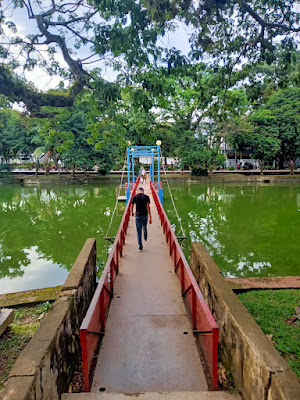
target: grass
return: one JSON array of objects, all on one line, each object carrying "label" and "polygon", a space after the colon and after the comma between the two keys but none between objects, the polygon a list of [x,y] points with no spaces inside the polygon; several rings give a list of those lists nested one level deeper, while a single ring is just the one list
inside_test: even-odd
[{"label": "grass", "polygon": [[10,372],[19,354],[33,336],[38,328],[42,319],[51,307],[49,301],[35,306],[27,307],[19,307],[14,309],[15,313],[14,320],[6,331],[0,338],[0,391],[2,390]]},{"label": "grass", "polygon": [[276,348],[287,362],[300,380],[300,314],[300,290],[294,289],[285,289],[283,290],[267,290],[251,291],[240,294],[238,296],[266,335],[272,340]]}]

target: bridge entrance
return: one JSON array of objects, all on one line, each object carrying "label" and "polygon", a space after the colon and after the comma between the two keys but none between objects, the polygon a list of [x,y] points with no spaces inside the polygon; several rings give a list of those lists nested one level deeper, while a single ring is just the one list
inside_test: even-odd
[{"label": "bridge entrance", "polygon": [[[184,398],[192,399],[195,393],[202,393],[201,398],[227,399],[214,392],[214,397],[207,397],[209,390],[217,390],[218,329],[187,262],[163,207],[160,196],[162,190],[160,181],[154,183],[154,169],[151,168],[151,182],[142,185],[139,178],[133,183],[129,175],[128,187],[129,197],[119,229],[94,296],[80,330],[84,381],[83,391],[87,393],[63,395],[63,400],[100,399],[99,394],[118,394],[135,395],[143,393],[175,393],[193,393]],[[130,202],[139,185],[143,186],[151,201],[152,224],[148,226],[148,240],[144,244],[144,250],[139,253],[134,219],[130,217]],[[129,150],[134,156],[139,154],[140,149]],[[137,178],[131,170],[132,179]]]}]

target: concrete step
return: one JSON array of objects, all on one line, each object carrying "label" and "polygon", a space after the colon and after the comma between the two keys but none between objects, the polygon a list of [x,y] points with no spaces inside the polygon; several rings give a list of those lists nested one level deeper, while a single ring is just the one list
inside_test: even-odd
[{"label": "concrete step", "polygon": [[13,321],[14,317],[14,311],[11,309],[0,309],[0,337],[4,331],[5,331],[9,324]]},{"label": "concrete step", "polygon": [[240,396],[234,393],[224,392],[171,392],[165,393],[155,392],[139,393],[134,395],[130,395],[121,393],[93,393],[63,394],[61,400],[128,400],[129,397],[134,397],[135,400],[241,400]]}]

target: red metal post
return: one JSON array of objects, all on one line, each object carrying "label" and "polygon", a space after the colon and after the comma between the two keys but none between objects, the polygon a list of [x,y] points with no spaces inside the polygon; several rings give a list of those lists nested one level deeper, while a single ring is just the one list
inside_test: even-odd
[{"label": "red metal post", "polygon": [[85,329],[84,330],[80,330],[80,340],[81,348],[82,360],[83,380],[83,392],[89,392],[89,365],[87,351],[87,340],[86,335],[87,333]]},{"label": "red metal post", "polygon": [[213,339],[212,350],[212,389],[214,390],[218,390],[218,346],[219,332],[218,328],[216,328],[212,330]]},{"label": "red metal post", "polygon": [[194,288],[192,290],[192,322],[193,330],[197,330],[197,323],[196,319],[197,303],[196,294]]},{"label": "red metal post", "polygon": [[181,258],[180,258],[181,274],[181,283],[182,293],[184,290],[184,282],[185,284],[184,275],[184,266]]},{"label": "red metal post", "polygon": [[104,296],[104,292],[102,291],[100,295],[100,319],[101,331],[104,332],[105,330],[105,307]]},{"label": "red metal post", "polygon": [[111,293],[113,293],[114,279],[114,268],[116,266],[112,264],[114,264],[114,260],[112,258],[112,261],[110,265],[110,289]]}]

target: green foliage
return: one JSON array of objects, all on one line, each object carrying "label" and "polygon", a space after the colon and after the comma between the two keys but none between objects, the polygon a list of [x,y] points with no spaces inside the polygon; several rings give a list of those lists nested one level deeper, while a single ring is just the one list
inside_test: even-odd
[{"label": "green foliage", "polygon": [[300,302],[300,290],[264,290],[260,291],[252,291],[240,294],[238,296],[266,335],[271,335],[277,349],[286,360],[300,379],[300,370],[299,366],[300,360],[300,349],[299,345],[300,339],[300,321],[296,317],[296,309]]},{"label": "green foliage", "polygon": [[3,176],[8,175],[11,171],[11,169],[9,165],[7,164],[0,164],[0,176]]},{"label": "green foliage", "polygon": [[31,137],[32,139],[32,133],[27,125],[27,120],[21,116],[21,114],[17,111],[9,109],[0,110],[0,157],[3,157],[6,162],[8,162],[10,158],[16,157],[20,154],[29,155],[32,150]]},{"label": "green foliage", "polygon": [[250,143],[252,150],[253,157],[259,159],[263,164],[267,158],[273,158],[279,152],[280,148],[280,140],[278,136],[278,127],[274,124],[275,118],[268,110],[258,110],[251,118],[256,128],[251,135],[250,139]]},{"label": "green foliage", "polygon": [[300,87],[290,87],[283,90],[279,90],[271,96],[266,104],[266,108],[274,117],[269,121],[272,123],[273,129],[278,129],[278,135],[281,141],[281,150],[285,158],[291,160],[295,160],[296,157],[300,156]]}]

